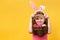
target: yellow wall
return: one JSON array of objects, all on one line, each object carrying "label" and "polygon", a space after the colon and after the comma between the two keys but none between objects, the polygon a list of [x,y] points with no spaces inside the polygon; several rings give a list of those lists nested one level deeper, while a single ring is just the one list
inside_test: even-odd
[{"label": "yellow wall", "polygon": [[[0,0],[0,40],[32,40],[32,35],[28,33],[28,28],[29,24],[30,16],[34,11],[33,10],[29,4],[29,0]],[[47,7],[45,11],[49,16],[50,18],[52,30],[52,32],[53,33],[49,34],[48,39],[51,40],[60,40],[60,0],[32,0],[35,4],[36,2],[37,7],[39,8],[40,5],[45,5]]]}]

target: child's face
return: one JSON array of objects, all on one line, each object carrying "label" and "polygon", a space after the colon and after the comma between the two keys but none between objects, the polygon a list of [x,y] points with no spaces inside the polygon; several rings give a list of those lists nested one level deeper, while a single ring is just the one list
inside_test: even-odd
[{"label": "child's face", "polygon": [[36,23],[42,23],[43,25],[44,21],[44,15],[40,14],[36,14],[38,15],[35,15],[35,19]]}]

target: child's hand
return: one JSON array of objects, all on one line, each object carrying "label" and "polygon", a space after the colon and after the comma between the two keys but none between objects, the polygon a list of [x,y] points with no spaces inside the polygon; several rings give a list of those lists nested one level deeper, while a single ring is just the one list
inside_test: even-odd
[{"label": "child's hand", "polygon": [[48,15],[46,14],[44,14],[45,18],[48,18]]}]

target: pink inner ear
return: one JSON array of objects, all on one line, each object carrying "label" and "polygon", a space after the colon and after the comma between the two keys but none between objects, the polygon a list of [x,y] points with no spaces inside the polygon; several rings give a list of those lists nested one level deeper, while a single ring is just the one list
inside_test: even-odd
[{"label": "pink inner ear", "polygon": [[42,23],[37,23],[40,28],[42,25]]},{"label": "pink inner ear", "polygon": [[37,8],[35,4],[31,1],[30,2],[31,7],[34,9],[35,12],[37,9]]}]

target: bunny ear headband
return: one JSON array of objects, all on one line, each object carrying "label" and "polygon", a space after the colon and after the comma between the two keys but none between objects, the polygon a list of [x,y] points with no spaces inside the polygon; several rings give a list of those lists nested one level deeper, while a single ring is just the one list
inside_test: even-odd
[{"label": "bunny ear headband", "polygon": [[[34,14],[37,14],[35,13],[40,11],[44,13],[43,11],[45,10],[45,6],[41,5],[39,11],[37,8],[35,4],[31,1],[30,0],[30,5],[33,9],[35,11]],[[47,17],[48,17],[45,13],[44,15]],[[34,16],[33,14],[32,16]]]}]

